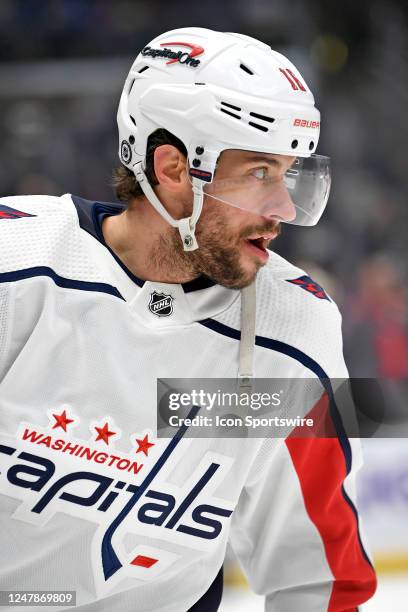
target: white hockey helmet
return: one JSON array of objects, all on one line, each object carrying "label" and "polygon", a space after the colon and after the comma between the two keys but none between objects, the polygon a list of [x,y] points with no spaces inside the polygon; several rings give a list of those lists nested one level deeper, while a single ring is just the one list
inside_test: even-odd
[{"label": "white hockey helmet", "polygon": [[[330,171],[329,158],[313,154],[319,140],[320,114],[314,105],[314,97],[297,69],[287,58],[260,41],[244,35],[218,32],[202,28],[180,28],[160,35],[142,49],[130,69],[121,97],[118,111],[119,141],[119,156],[123,164],[133,171],[148,200],[171,225],[178,228],[186,251],[198,248],[194,232],[201,210],[204,193],[238,207],[245,208],[239,201],[222,197],[225,185],[217,185],[215,174],[217,160],[222,152],[228,149],[295,156],[296,160],[292,167],[279,181],[280,188],[273,190],[277,180],[270,181],[267,198],[282,197],[282,184],[296,211],[296,217],[289,222],[302,225],[316,225],[325,207],[330,189]],[[146,178],[144,166],[148,137],[158,128],[164,128],[182,141],[187,150],[194,195],[193,211],[191,217],[179,220],[173,219],[161,203]],[[245,200],[260,203],[254,211],[265,215],[265,188],[262,193],[256,180],[254,197]]]}]

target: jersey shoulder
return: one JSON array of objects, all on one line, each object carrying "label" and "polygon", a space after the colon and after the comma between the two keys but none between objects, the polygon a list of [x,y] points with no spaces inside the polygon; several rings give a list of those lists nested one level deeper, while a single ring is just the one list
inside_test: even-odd
[{"label": "jersey shoulder", "polygon": [[272,329],[282,337],[293,337],[309,335],[318,326],[328,329],[338,324],[340,314],[337,305],[321,285],[308,275],[306,271],[294,265],[276,253],[271,252],[267,265],[259,273],[257,279],[257,317],[260,331],[265,333]]},{"label": "jersey shoulder", "polygon": [[74,219],[69,201],[63,197],[36,195],[28,196],[1,197],[0,202],[1,272],[10,272],[14,269],[19,269],[36,265],[45,265],[57,243],[63,241],[63,237],[72,232]]},{"label": "jersey shoulder", "polygon": [[76,208],[69,194],[61,196],[34,195],[5,197],[0,199],[0,273],[5,274],[13,280],[12,276],[15,271],[47,269],[58,275],[81,280],[101,280],[90,257],[84,237],[80,227]]},{"label": "jersey shoulder", "polygon": [[39,221],[49,217],[54,218],[66,214],[73,207],[72,202],[69,195],[59,196],[37,195],[20,195],[16,196],[7,196],[0,198],[0,221],[9,223],[0,223],[0,230],[3,233],[9,233],[13,227],[9,222],[21,219],[38,219],[37,223],[23,224],[25,228],[39,225]]},{"label": "jersey shoulder", "polygon": [[283,299],[287,298],[290,302],[297,295],[307,309],[308,305],[315,309],[319,303],[324,302],[331,304],[335,307],[335,302],[324,288],[303,269],[295,265],[276,253],[270,251],[270,256],[266,266],[260,272],[258,276],[258,291],[266,293],[270,290],[279,289],[279,293]]},{"label": "jersey shoulder", "polygon": [[319,363],[329,373],[338,372],[338,363],[343,362],[342,349],[341,315],[335,302],[320,284],[308,275],[306,271],[294,265],[276,253],[271,252],[268,264],[259,272],[257,280],[257,334],[278,340],[303,352]]}]

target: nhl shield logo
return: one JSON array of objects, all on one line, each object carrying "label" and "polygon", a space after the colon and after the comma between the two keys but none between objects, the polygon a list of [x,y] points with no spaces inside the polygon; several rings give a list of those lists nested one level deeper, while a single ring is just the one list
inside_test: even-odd
[{"label": "nhl shield logo", "polygon": [[171,295],[167,295],[161,292],[153,291],[150,295],[150,301],[148,307],[151,313],[156,315],[160,317],[165,317],[170,316],[173,312],[173,303],[174,299]]}]

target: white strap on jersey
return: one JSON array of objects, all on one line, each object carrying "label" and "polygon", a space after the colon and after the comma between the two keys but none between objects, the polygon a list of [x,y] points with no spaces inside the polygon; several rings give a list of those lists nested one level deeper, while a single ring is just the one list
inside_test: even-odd
[{"label": "white strap on jersey", "polygon": [[241,390],[244,387],[251,387],[251,382],[254,375],[254,367],[253,363],[254,359],[256,316],[256,279],[249,285],[241,290],[241,335],[239,351],[239,369],[238,376]]}]

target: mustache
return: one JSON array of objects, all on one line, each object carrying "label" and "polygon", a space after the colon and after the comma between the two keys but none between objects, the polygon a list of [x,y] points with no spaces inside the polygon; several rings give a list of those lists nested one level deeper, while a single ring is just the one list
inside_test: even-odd
[{"label": "mustache", "polygon": [[273,239],[280,235],[282,230],[281,223],[271,220],[270,222],[262,225],[254,225],[250,227],[245,229],[242,233],[240,237],[242,239],[246,239],[255,234],[259,234],[262,235],[266,234],[273,233]]}]

